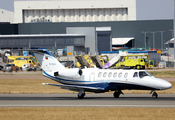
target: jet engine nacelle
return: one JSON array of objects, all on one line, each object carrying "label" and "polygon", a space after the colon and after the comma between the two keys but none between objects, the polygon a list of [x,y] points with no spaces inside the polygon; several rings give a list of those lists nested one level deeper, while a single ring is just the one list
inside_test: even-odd
[{"label": "jet engine nacelle", "polygon": [[65,69],[67,70],[63,70],[56,72],[54,72],[54,76],[61,76],[69,78],[79,78],[83,73],[84,72],[80,69]]}]

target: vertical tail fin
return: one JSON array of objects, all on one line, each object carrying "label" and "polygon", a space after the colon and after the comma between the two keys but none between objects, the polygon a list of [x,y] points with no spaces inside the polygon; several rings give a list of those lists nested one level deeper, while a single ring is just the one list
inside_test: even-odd
[{"label": "vertical tail fin", "polygon": [[47,49],[41,48],[31,48],[31,50],[30,50],[34,55],[39,63],[42,69],[47,72],[62,70],[67,69],[51,54]]}]

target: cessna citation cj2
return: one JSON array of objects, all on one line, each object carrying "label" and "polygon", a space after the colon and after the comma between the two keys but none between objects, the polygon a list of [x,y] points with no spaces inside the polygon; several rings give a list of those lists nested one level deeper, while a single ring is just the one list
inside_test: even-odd
[{"label": "cessna citation cj2", "polygon": [[34,54],[44,72],[43,71],[43,75],[61,84],[44,83],[42,84],[61,87],[62,89],[66,89],[79,92],[78,93],[78,97],[79,99],[83,99],[85,95],[85,92],[87,92],[102,93],[110,91],[114,91],[114,95],[113,93],[114,98],[118,98],[121,94],[123,94],[122,90],[128,89],[131,90],[150,90],[153,98],[157,98],[158,96],[155,90],[162,90],[169,89],[173,86],[170,83],[164,80],[157,78],[153,77],[151,74],[146,71],[142,70],[114,70],[108,69],[88,68],[80,69],[78,68],[66,69],[49,51],[43,48],[34,48],[29,50],[30,51]]}]

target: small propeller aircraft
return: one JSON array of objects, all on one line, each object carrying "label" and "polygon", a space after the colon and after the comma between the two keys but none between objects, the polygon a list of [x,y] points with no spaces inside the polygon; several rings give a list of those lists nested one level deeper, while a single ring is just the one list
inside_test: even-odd
[{"label": "small propeller aircraft", "polygon": [[79,99],[83,99],[85,95],[85,92],[87,92],[102,93],[110,91],[114,91],[114,95],[113,93],[114,98],[118,98],[121,94],[123,94],[122,90],[127,90],[125,89],[134,90],[150,90],[153,98],[158,98],[158,94],[154,91],[157,90],[162,90],[169,89],[172,87],[171,83],[161,79],[153,77],[151,74],[146,71],[142,70],[131,70],[109,69],[87,68],[79,69],[81,68],[75,68],[67,69],[50,53],[47,49],[41,48],[33,48],[29,50],[27,50],[32,52],[36,58],[44,72],[43,71],[43,75],[61,84],[43,83],[42,84],[48,85],[57,86],[63,89],[66,89],[79,92],[78,93],[78,97]]}]

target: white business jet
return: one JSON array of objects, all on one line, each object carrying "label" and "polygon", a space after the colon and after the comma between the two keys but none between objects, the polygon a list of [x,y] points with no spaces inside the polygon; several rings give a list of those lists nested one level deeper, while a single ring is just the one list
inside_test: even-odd
[{"label": "white business jet", "polygon": [[122,90],[128,89],[131,90],[151,90],[151,93],[153,98],[157,98],[158,96],[155,90],[162,90],[169,89],[173,86],[170,83],[164,80],[157,78],[153,77],[151,74],[146,71],[142,70],[113,70],[109,69],[87,68],[81,69],[77,68],[67,69],[47,50],[43,48],[34,48],[30,50],[28,51],[30,51],[34,54],[44,72],[43,71],[43,75],[57,82],[62,83],[60,84],[44,83],[42,84],[61,87],[62,89],[66,89],[79,92],[78,93],[78,97],[79,99],[83,99],[85,95],[85,92],[87,92],[102,93],[110,91],[114,91],[114,95],[113,93],[114,98],[118,98],[121,94],[123,94]]}]

